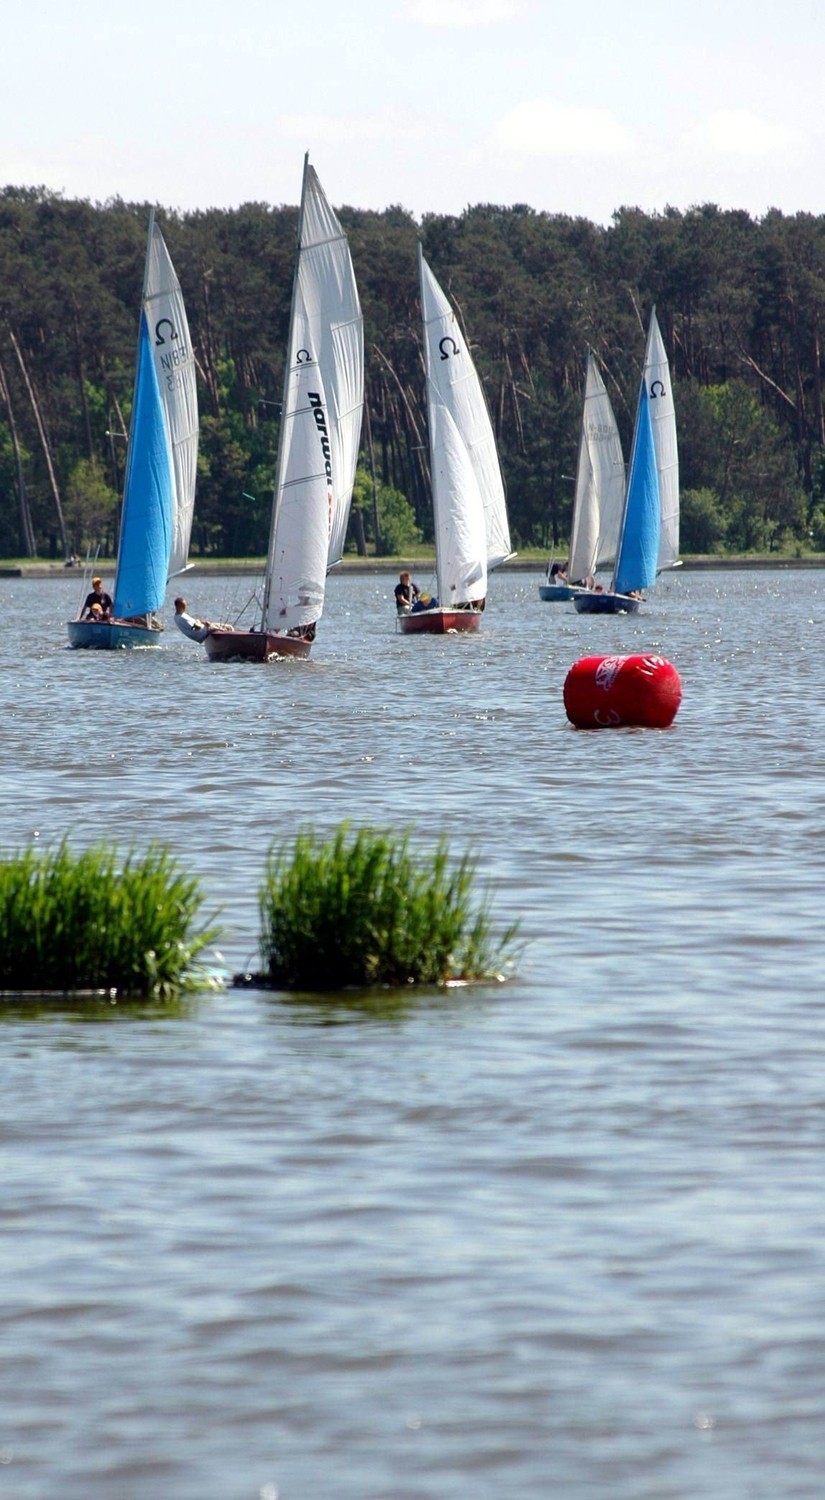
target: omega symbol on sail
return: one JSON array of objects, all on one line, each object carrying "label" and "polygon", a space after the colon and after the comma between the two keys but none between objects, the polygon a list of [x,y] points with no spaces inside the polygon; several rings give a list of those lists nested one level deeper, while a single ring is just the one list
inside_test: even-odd
[{"label": "omega symbol on sail", "polygon": [[179,335],[173,323],[167,316],[158,321],[155,328],[156,342],[156,346],[161,346],[167,342],[166,337],[161,333],[161,329],[166,325],[170,331],[168,337],[170,341],[177,339]]}]

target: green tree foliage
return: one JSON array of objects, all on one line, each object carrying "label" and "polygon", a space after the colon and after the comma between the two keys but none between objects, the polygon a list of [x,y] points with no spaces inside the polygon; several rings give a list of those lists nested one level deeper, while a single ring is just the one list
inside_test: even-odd
[{"label": "green tree foliage", "polygon": [[117,503],[117,496],[108,483],[103,469],[97,457],[79,459],[68,474],[64,512],[73,550],[80,554],[96,552],[109,557],[113,550]]},{"label": "green tree foliage", "polygon": [[727,532],[727,521],[716,493],[711,489],[705,487],[698,489],[681,489],[680,533],[682,549],[689,554],[715,554],[723,551]]},{"label": "green tree foliage", "polygon": [[398,556],[422,543],[422,533],[416,522],[414,508],[400,491],[379,482],[373,483],[372,476],[362,466],[357,469],[353,495],[353,514],[359,517],[365,540],[372,544],[375,554],[381,556]]},{"label": "green tree foliage", "polygon": [[[684,507],[684,550],[700,540],[724,549],[809,545],[814,516],[823,501],[825,266],[825,216],[768,214],[760,220],[710,204],[652,215],[624,205],[607,228],[563,215],[538,214],[527,205],[478,204],[458,216],[426,215],[420,224],[398,205],[379,213],[339,209],[350,240],[365,317],[367,409],[361,463],[377,476],[378,532],[372,493],[356,503],[350,543],[403,550],[419,535],[433,539],[416,260],[417,239],[456,310],[476,359],[499,444],[515,545],[563,546],[569,527],[587,346],[598,353],[628,452],[649,308],[656,305],[674,376]],[[39,188],[0,189],[0,551],[55,553],[111,527],[103,492],[120,495],[131,404],[148,206],[115,200],[102,205],[68,200]],[[298,214],[296,207],[249,203],[237,209],[158,214],[184,292],[198,367],[202,430],[193,550],[221,554],[261,554],[267,544]]]},{"label": "green tree foliage", "polygon": [[699,396],[711,437],[708,474],[722,513],[727,517],[727,539],[736,551],[763,551],[776,549],[805,530],[805,501],[791,451],[784,445],[776,422],[742,381],[732,381],[722,386],[711,386],[700,391]]}]

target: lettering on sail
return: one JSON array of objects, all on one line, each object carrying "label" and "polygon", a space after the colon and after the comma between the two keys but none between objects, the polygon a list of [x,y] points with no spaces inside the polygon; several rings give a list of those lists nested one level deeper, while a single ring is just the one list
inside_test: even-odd
[{"label": "lettering on sail", "polygon": [[183,384],[177,371],[190,362],[191,354],[185,341],[170,318],[164,317],[155,324],[155,348],[165,350],[157,356],[158,364],[166,379],[166,387],[170,392]]},{"label": "lettering on sail", "polygon": [[320,439],[327,481],[331,486],[332,482],[331,452],[327,425],[322,396],[318,393],[308,392],[308,397]]}]

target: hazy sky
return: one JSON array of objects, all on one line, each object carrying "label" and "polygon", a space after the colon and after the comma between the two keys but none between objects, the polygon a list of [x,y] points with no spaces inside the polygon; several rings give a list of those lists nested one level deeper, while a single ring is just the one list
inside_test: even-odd
[{"label": "hazy sky", "polygon": [[0,64],[0,184],[35,185],[100,202],[114,196],[184,209],[255,202],[296,203],[306,149],[333,204],[376,209],[399,203],[418,216],[428,211],[458,213],[474,202],[520,203],[606,223],[619,205],[637,205],[647,212],[711,201],[760,216],[767,208],[825,213],[825,12],[820,1],[657,0],[588,0],[313,0],[145,0],[119,6],[112,0],[17,0],[7,11]]}]

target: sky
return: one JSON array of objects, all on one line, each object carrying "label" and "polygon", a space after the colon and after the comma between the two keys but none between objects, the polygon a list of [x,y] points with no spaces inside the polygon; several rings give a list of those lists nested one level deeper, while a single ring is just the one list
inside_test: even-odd
[{"label": "sky", "polygon": [[605,0],[367,0],[148,0],[119,7],[111,0],[17,0],[6,17],[0,60],[0,185],[34,186],[99,203],[114,197],[179,210],[297,202],[306,150],[333,205],[379,210],[398,204],[414,214],[459,214],[473,203],[518,204],[607,224],[620,206],[636,206],[649,213],[710,202],[759,216],[768,211],[825,213],[825,14],[820,1],[701,0],[646,3]]}]

